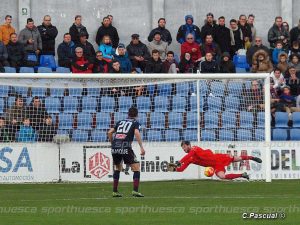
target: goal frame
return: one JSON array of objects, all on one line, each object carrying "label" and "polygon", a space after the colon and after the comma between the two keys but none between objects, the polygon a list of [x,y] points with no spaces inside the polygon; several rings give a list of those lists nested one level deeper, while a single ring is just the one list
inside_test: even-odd
[{"label": "goal frame", "polygon": [[[0,78],[10,79],[8,78],[17,79],[17,78],[24,79],[35,79],[33,78],[42,79],[159,79],[172,79],[181,80],[197,80],[197,90],[199,90],[199,80],[208,79],[220,79],[224,80],[235,79],[252,79],[264,79],[264,87],[265,123],[265,155],[266,153],[265,161],[266,169],[265,167],[266,178],[266,182],[271,182],[271,118],[271,111],[270,107],[271,103],[270,94],[270,77],[268,73],[249,73],[227,74],[222,74],[218,73],[214,74],[205,74],[201,73],[195,74],[144,74],[146,73],[138,74],[108,74],[110,73],[102,74],[83,74],[61,73],[22,73],[24,74],[16,73],[0,73]],[[200,96],[198,93],[197,97],[198,111],[200,107]],[[200,140],[200,124],[198,123],[198,137],[198,143]],[[198,112],[198,121],[200,120],[200,115]]]}]

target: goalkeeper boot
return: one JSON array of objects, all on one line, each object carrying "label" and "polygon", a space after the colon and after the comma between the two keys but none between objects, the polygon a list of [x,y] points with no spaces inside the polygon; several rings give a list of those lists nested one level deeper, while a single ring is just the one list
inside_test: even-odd
[{"label": "goalkeeper boot", "polygon": [[144,195],[139,192],[133,191],[132,192],[132,196],[135,197],[144,197]]},{"label": "goalkeeper boot", "polygon": [[245,172],[244,172],[241,177],[247,179],[249,182],[249,178],[250,179],[248,174]]},{"label": "goalkeeper boot", "polygon": [[252,160],[258,163],[262,163],[262,160],[261,159],[257,157],[253,157]]},{"label": "goalkeeper boot", "polygon": [[122,194],[118,192],[113,192],[112,195],[112,197],[122,197]]}]

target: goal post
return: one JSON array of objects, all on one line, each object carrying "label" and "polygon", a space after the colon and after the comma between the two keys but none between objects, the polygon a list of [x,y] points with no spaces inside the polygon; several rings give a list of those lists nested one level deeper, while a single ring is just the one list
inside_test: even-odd
[{"label": "goal post", "polygon": [[[0,102],[3,102],[3,110],[0,114],[6,118],[17,96],[21,95],[28,106],[35,96],[39,97],[44,106],[47,113],[51,115],[56,133],[62,135],[66,135],[68,141],[76,141],[107,142],[106,132],[118,119],[123,118],[129,106],[134,105],[141,109],[143,133],[145,141],[152,142],[179,142],[189,136],[201,146],[205,141],[212,142],[225,142],[229,143],[255,141],[262,143],[263,152],[265,161],[264,165],[265,177],[266,182],[271,182],[271,140],[270,83],[269,74],[252,73],[238,74],[65,74],[61,73],[41,74],[2,73],[0,75],[1,91]],[[257,100],[251,90],[253,81],[257,81],[261,88],[262,99]],[[42,142],[42,121],[36,122],[37,137],[35,141]],[[43,94],[34,91],[43,91]],[[78,140],[74,137],[78,134]],[[260,118],[264,121],[262,125]],[[64,119],[65,124],[61,124]],[[20,121],[20,125],[24,124]]]}]

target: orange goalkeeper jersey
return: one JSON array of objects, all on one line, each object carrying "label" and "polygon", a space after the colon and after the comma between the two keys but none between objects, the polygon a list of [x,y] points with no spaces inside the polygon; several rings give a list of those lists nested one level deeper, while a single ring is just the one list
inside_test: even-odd
[{"label": "orange goalkeeper jersey", "polygon": [[205,167],[218,167],[219,165],[226,166],[230,164],[233,160],[233,157],[230,156],[226,154],[215,154],[210,150],[205,150],[197,146],[193,146],[188,154],[183,157],[179,162],[181,163],[181,166],[176,169],[177,172],[181,172],[185,170],[190,164],[194,164]]}]

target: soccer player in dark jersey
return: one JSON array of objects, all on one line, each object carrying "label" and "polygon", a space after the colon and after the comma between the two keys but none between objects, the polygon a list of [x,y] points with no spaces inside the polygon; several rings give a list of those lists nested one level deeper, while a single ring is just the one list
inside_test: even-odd
[{"label": "soccer player in dark jersey", "polygon": [[260,158],[252,156],[231,156],[227,154],[214,154],[210,149],[205,150],[197,146],[191,146],[191,143],[188,141],[182,141],[181,146],[183,150],[187,153],[177,164],[169,163],[168,167],[169,171],[174,171],[181,172],[185,170],[190,164],[194,164],[205,167],[213,167],[215,171],[216,176],[217,176],[221,179],[228,179],[230,180],[241,177],[249,180],[249,175],[245,172],[241,174],[225,174],[225,167],[234,162],[238,162],[244,160],[252,160],[260,164],[262,161]]},{"label": "soccer player in dark jersey", "polygon": [[142,142],[140,132],[140,124],[136,119],[138,115],[138,111],[136,107],[131,107],[128,112],[128,118],[124,120],[118,121],[115,126],[108,131],[108,137],[112,145],[112,151],[111,149],[115,170],[113,176],[113,197],[123,197],[118,191],[118,187],[120,172],[123,168],[122,163],[130,165],[131,169],[133,172],[133,188],[132,195],[135,197],[144,197],[144,195],[138,192],[140,177],[140,166],[139,162],[136,157],[132,148],[132,144],[134,137],[135,137],[140,147],[140,154],[144,156],[145,152]]}]

